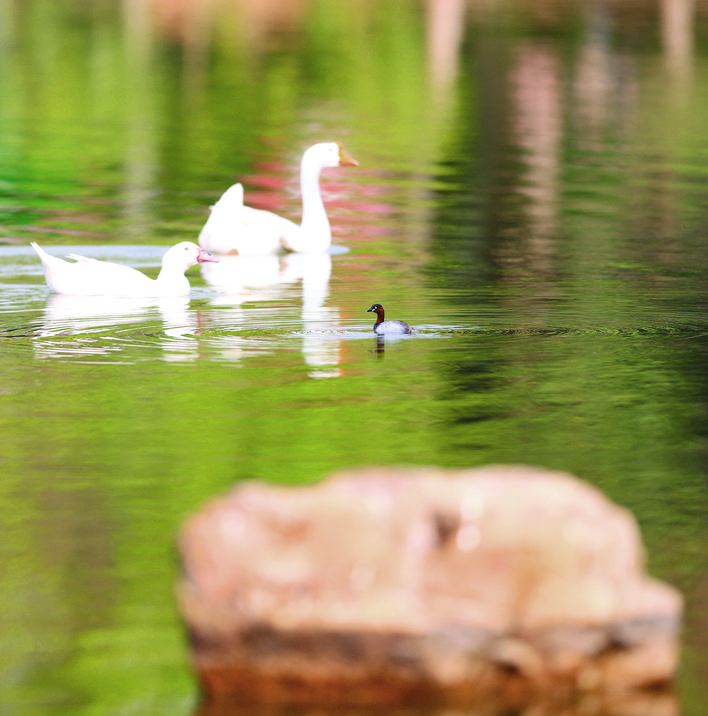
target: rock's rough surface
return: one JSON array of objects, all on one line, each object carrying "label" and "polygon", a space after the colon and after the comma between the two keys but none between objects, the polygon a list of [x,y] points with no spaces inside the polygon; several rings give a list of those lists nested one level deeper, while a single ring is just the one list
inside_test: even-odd
[{"label": "rock's rough surface", "polygon": [[185,573],[177,586],[179,605],[192,640],[194,663],[206,692],[272,702],[305,701],[362,704],[424,699],[469,702],[485,697],[513,700],[530,694],[628,691],[670,682],[677,667],[681,597],[673,588],[645,577],[643,548],[635,519],[595,489],[570,475],[517,466],[493,466],[479,469],[375,468],[340,473],[308,489],[245,484],[208,505],[185,524],[179,543]]}]

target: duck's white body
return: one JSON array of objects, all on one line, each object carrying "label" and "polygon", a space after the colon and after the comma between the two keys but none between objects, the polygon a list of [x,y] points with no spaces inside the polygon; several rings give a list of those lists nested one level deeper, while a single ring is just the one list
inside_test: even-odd
[{"label": "duck's white body", "polygon": [[390,321],[385,321],[374,326],[374,333],[378,335],[403,335],[412,333],[412,329],[407,323],[396,320],[388,320]]},{"label": "duck's white body", "polygon": [[131,267],[72,254],[68,257],[75,261],[68,261],[49,254],[32,241],[31,245],[39,257],[43,265],[46,281],[52,291],[59,294],[105,296],[146,297],[180,296],[187,295],[190,291],[190,284],[184,274],[187,269],[201,262],[219,260],[192,242],[185,241],[173,246],[163,255],[161,272],[155,280]]},{"label": "duck's white body", "polygon": [[245,205],[242,184],[236,184],[229,188],[211,209],[211,213],[200,233],[198,244],[209,251],[221,254],[261,255],[275,253],[282,249],[302,253],[327,252],[331,244],[331,231],[320,189],[319,178],[321,170],[327,167],[348,166],[357,166],[358,162],[347,154],[338,142],[315,144],[306,150],[301,161],[300,176],[302,199],[302,221],[300,225],[268,211],[254,209]]}]

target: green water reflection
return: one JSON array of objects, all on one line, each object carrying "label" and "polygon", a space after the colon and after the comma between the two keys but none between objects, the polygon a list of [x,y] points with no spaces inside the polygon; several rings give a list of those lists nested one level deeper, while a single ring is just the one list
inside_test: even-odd
[{"label": "green water reflection", "polygon": [[[0,525],[0,700],[11,713],[198,713],[197,694],[171,592],[176,570],[174,537],[184,516],[240,479],[304,484],[346,465],[395,462],[457,466],[519,461],[575,472],[633,510],[641,523],[652,573],[681,587],[688,601],[680,695],[683,716],[703,714],[708,647],[708,540],[706,487],[708,254],[706,9],[703,3],[664,3],[663,7],[541,3],[515,9],[453,2],[316,2],[273,9],[266,3],[4,1],[0,6]],[[155,274],[161,246],[197,236],[211,203],[234,181],[242,180],[250,203],[298,217],[297,161],[304,146],[323,139],[341,139],[362,164],[357,170],[331,170],[322,180],[336,244],[350,249],[322,267],[266,266],[278,286],[239,293],[192,269],[193,297],[186,306],[92,306],[93,312],[49,299],[29,241],[124,259]],[[378,346],[364,310],[375,300],[419,328],[419,337]]]}]

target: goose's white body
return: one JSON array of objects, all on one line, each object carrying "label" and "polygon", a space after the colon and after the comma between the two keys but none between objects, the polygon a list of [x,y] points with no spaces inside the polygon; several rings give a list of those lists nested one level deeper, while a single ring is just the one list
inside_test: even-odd
[{"label": "goose's white body", "polygon": [[201,262],[218,260],[192,242],[185,241],[173,246],[163,255],[161,272],[155,280],[131,267],[72,254],[68,257],[74,261],[68,261],[49,254],[32,241],[31,245],[41,260],[47,284],[52,291],[59,294],[105,296],[146,297],[180,296],[187,295],[190,291],[190,284],[184,274],[187,269]]},{"label": "goose's white body", "polygon": [[357,166],[358,162],[346,154],[338,142],[315,144],[306,150],[301,161],[300,178],[302,197],[302,221],[300,225],[268,211],[254,209],[245,205],[242,184],[235,184],[228,189],[211,209],[211,213],[200,233],[199,245],[208,250],[220,254],[262,255],[275,253],[282,249],[302,253],[319,253],[328,251],[331,244],[331,231],[320,189],[319,178],[321,170],[327,167],[346,166]]}]

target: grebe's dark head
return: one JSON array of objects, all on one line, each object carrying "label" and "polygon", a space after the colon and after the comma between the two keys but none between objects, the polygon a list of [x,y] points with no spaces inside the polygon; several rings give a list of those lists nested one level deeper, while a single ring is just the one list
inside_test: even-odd
[{"label": "grebe's dark head", "polygon": [[375,312],[377,317],[376,322],[374,328],[380,324],[384,322],[385,318],[384,310],[381,304],[375,303],[365,312]]}]

